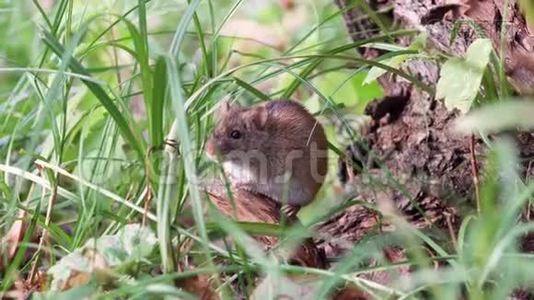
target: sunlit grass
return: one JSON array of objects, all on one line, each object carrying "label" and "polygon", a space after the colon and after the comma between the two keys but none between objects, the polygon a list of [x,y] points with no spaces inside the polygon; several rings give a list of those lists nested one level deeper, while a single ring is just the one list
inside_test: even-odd
[{"label": "sunlit grass", "polygon": [[[149,270],[144,269],[130,282],[105,291],[94,287],[78,292],[110,297],[160,295],[188,296],[173,286],[173,280],[203,274],[210,276],[226,297],[233,298],[239,293],[232,288],[238,282],[245,286],[253,283],[235,279],[264,274],[277,278],[286,273],[317,275],[320,295],[326,298],[336,287],[351,283],[379,298],[418,298],[429,292],[434,298],[455,299],[463,294],[473,299],[500,299],[519,286],[531,285],[532,256],[518,253],[516,240],[523,234],[534,229],[531,223],[517,224],[521,209],[530,199],[533,187],[519,179],[514,147],[507,143],[495,143],[492,148],[481,195],[483,206],[479,215],[464,216],[456,248],[441,244],[426,233],[413,228],[393,212],[383,212],[379,206],[365,204],[390,220],[399,230],[396,234],[366,237],[329,270],[296,267],[277,261],[246,233],[277,231],[268,225],[240,225],[212,213],[212,218],[206,218],[207,203],[197,184],[207,166],[202,147],[212,128],[214,106],[226,96],[232,95],[245,105],[281,96],[300,100],[320,117],[339,120],[347,134],[356,139],[359,133],[345,120],[361,111],[365,104],[381,92],[378,85],[363,86],[362,79],[373,66],[404,78],[431,95],[435,89],[408,73],[385,63],[387,59],[423,51],[400,48],[392,42],[395,37],[414,35],[418,32],[397,30],[384,23],[370,10],[369,17],[379,23],[384,35],[355,42],[350,41],[343,26],[341,14],[331,1],[310,1],[302,4],[292,17],[301,22],[291,26],[283,10],[274,2],[255,7],[246,1],[79,1],[60,0],[56,1],[11,1],[0,5],[1,44],[0,49],[0,186],[0,232],[7,232],[21,210],[25,211],[30,224],[16,256],[0,273],[1,292],[9,291],[17,277],[31,273],[33,263],[45,267],[85,244],[89,239],[117,233],[125,224],[144,221],[158,235],[158,248],[148,259]],[[327,183],[316,204],[303,214],[309,228],[349,205],[364,205],[358,198],[349,203],[334,189],[336,167],[334,163]],[[378,270],[396,270],[401,266],[409,266],[414,270],[413,277],[396,279],[391,287],[371,282],[356,276]],[[504,83],[493,80],[502,68],[495,57],[493,67],[484,79],[485,89],[495,96],[509,94]],[[383,245],[397,245],[407,249],[407,262],[391,265],[379,252]],[[257,36],[233,36],[226,28],[236,19],[258,23]],[[372,61],[360,58],[354,49],[372,44],[389,52]],[[28,250],[39,248],[31,239],[38,228],[45,228],[50,242],[42,244],[37,255],[28,260],[24,257]],[[282,244],[287,246],[306,237],[311,231],[296,227],[286,231]],[[224,248],[210,240],[210,233],[225,232],[238,245],[238,249]],[[188,214],[186,200],[192,209],[195,228],[182,228],[179,221]],[[177,245],[187,239],[195,241],[190,254],[177,252]],[[332,140],[332,159],[337,160],[344,146]],[[197,269],[181,270],[185,257],[194,258]],[[372,258],[379,260],[379,266],[369,267],[363,264]],[[445,268],[434,268],[435,261],[447,263]],[[423,249],[423,245],[434,253],[431,258]],[[326,123],[327,131],[334,132],[333,124]],[[259,29],[276,28],[276,34]]]}]

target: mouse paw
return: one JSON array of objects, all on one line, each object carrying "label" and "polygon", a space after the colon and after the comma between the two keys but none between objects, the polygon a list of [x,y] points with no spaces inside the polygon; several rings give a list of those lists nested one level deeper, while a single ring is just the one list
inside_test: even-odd
[{"label": "mouse paw", "polygon": [[297,213],[298,213],[301,207],[299,205],[295,205],[286,204],[282,205],[281,210],[282,214],[284,214],[287,219],[291,222],[298,219],[297,217]]}]

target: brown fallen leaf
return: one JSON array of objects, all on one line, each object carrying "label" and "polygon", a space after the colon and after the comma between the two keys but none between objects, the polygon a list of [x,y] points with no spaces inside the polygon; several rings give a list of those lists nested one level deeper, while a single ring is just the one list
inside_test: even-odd
[{"label": "brown fallen leaf", "polygon": [[[26,211],[20,210],[17,220],[13,223],[11,227],[4,237],[0,241],[0,269],[7,265],[14,256],[18,248],[19,244],[22,240],[25,234],[27,227],[27,223],[24,219],[26,216]],[[7,258],[6,262],[3,261],[3,258]]]},{"label": "brown fallen leaf", "polygon": [[335,293],[334,294],[332,298],[334,300],[365,300],[372,299],[374,298],[367,293],[356,287],[352,285],[349,285],[339,290]]},{"label": "brown fallen leaf", "polygon": [[[305,300],[318,299],[321,291],[319,289],[322,284],[322,278],[316,275],[300,275],[298,276],[287,276],[279,278],[277,280],[267,277],[261,280],[251,296],[251,299],[263,299],[267,298],[266,295],[270,295],[275,299],[296,299]],[[339,300],[360,300],[373,299],[373,297],[356,286],[352,284],[348,284],[335,290],[334,290],[328,299]]]},{"label": "brown fallen leaf", "polygon": [[212,283],[209,276],[204,274],[198,275],[180,280],[176,283],[177,287],[181,288],[185,291],[189,293],[198,297],[198,299],[205,300],[215,300],[220,298],[216,291],[215,292],[215,287]]},{"label": "brown fallen leaf", "polygon": [[86,258],[89,263],[87,271],[81,271],[73,270],[68,278],[61,283],[59,290],[63,291],[82,286],[86,284],[91,280],[93,276],[99,277],[99,282],[103,282],[107,281],[106,277],[107,278],[105,270],[109,267],[104,257],[95,250],[93,249],[86,249],[82,255]]},{"label": "brown fallen leaf", "polygon": [[4,294],[2,299],[15,299],[19,300],[25,299],[29,299],[34,292],[42,291],[46,284],[47,280],[47,276],[41,271],[37,271],[34,277],[33,282],[20,278],[15,281],[11,290]]},{"label": "brown fallen leaf", "polygon": [[[256,194],[240,189],[233,189],[232,192],[235,208],[228,199],[225,186],[217,183],[211,183],[207,190],[209,198],[222,214],[237,221],[246,222],[252,222],[272,224],[279,224],[281,219],[280,207],[277,203],[264,196]],[[292,253],[288,253],[286,259],[291,263],[308,267],[327,268],[328,264],[323,251],[317,248],[312,239],[305,239]],[[275,236],[254,236],[254,238],[265,246],[265,249],[272,249],[276,247],[279,239]]]}]

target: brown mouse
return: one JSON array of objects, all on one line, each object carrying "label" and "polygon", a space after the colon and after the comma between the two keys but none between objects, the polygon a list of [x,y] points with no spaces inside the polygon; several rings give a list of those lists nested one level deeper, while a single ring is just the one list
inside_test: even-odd
[{"label": "brown mouse", "polygon": [[266,196],[281,204],[288,204],[295,210],[311,202],[323,183],[327,170],[327,140],[322,126],[303,106],[296,102],[288,100],[279,100],[262,103],[251,107],[241,107],[226,101],[222,103],[218,116],[218,121],[214,131],[206,146],[206,153],[212,158],[219,158],[225,172],[233,186]]}]

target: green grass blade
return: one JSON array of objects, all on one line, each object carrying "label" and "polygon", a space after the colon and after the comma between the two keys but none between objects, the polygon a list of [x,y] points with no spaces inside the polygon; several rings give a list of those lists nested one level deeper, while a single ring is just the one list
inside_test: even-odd
[{"label": "green grass blade", "polygon": [[260,99],[264,101],[269,101],[270,99],[271,98],[255,88],[251,85],[246,82],[235,76],[231,77],[233,78],[236,84],[249,92],[253,95]]},{"label": "green grass blade", "polygon": [[[117,107],[101,86],[91,81],[82,79],[82,81],[96,97],[109,113],[116,123],[124,137],[131,145],[137,153],[140,158],[144,158],[144,153],[143,148],[131,129],[126,120]],[[64,49],[57,39],[48,31],[44,31],[44,41],[53,52],[60,57],[64,54]],[[69,67],[73,72],[87,77],[91,77],[89,73],[85,69],[78,61],[71,57],[69,60]]]},{"label": "green grass blade", "polygon": [[200,0],[193,0],[188,6],[181,18],[180,22],[177,27],[170,46],[169,53],[171,57],[176,58],[180,49],[182,43],[188,27],[193,17],[196,10],[200,3]]},{"label": "green grass blade", "polygon": [[151,118],[152,124],[151,128],[152,132],[151,136],[152,140],[151,144],[154,146],[162,145],[161,144],[164,138],[163,127],[164,115],[163,113],[165,105],[165,98],[167,87],[167,75],[166,66],[164,57],[159,57],[157,59],[153,76],[153,85],[152,106],[151,110],[152,114]]}]

